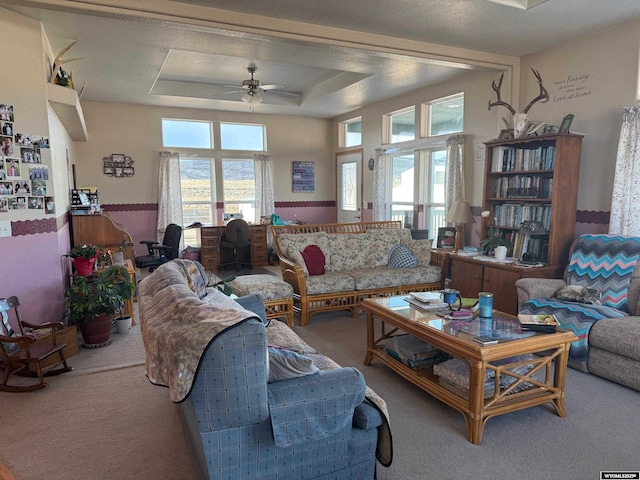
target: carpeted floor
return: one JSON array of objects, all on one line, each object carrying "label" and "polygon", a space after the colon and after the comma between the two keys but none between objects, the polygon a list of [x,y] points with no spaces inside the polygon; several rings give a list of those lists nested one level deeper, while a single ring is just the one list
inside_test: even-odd
[{"label": "carpeted floor", "polygon": [[[296,332],[311,345],[344,366],[354,366],[363,372],[369,385],[388,402],[395,451],[393,464],[388,468],[378,467],[378,480],[460,480],[470,478],[476,480],[514,479],[521,480],[597,480],[601,470],[639,470],[638,431],[640,424],[640,393],[594,376],[568,369],[566,395],[567,418],[559,418],[549,406],[536,407],[488,419],[482,444],[477,446],[468,442],[462,415],[433,398],[376,361],[366,368],[362,363],[365,353],[365,320],[363,315],[355,319],[341,312],[314,315],[307,327],[295,327]],[[195,479],[175,404],[169,401],[166,388],[151,385],[144,375],[142,344],[138,325],[127,335],[114,334],[114,344],[101,349],[84,350],[69,359],[75,371],[48,379],[50,387],[41,391],[19,394],[0,392],[0,459],[19,480],[180,480]]]}]

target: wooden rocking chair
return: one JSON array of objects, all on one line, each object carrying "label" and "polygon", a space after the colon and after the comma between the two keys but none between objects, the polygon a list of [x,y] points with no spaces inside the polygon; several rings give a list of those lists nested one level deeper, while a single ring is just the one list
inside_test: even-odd
[{"label": "wooden rocking chair", "polygon": [[[20,316],[18,297],[13,296],[8,298],[0,298],[0,370],[4,370],[0,379],[0,391],[20,392],[25,391],[30,391],[46,387],[43,377],[57,375],[71,370],[67,363],[63,350],[67,344],[56,342],[56,331],[63,328],[63,323],[49,323],[41,325],[34,325],[24,322]],[[38,378],[38,383],[23,385],[9,385],[9,379],[12,374]],[[44,344],[35,344],[36,339],[34,335],[25,334],[25,328],[33,332],[41,331],[46,334],[50,334],[51,341]],[[20,334],[16,334],[9,323],[9,312],[14,309]],[[53,358],[53,363],[44,367],[42,362],[52,356],[58,356]]]}]

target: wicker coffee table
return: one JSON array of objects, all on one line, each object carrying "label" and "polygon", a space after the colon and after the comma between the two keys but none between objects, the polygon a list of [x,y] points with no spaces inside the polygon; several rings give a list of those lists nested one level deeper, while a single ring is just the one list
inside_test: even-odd
[{"label": "wicker coffee table", "polygon": [[[475,445],[481,443],[485,422],[491,417],[550,402],[560,417],[565,417],[564,392],[569,345],[576,338],[572,332],[564,331],[549,334],[520,331],[516,317],[495,311],[492,319],[476,319],[464,321],[449,320],[412,306],[404,300],[405,296],[363,300],[363,307],[367,315],[367,352],[364,364],[368,366],[375,357],[402,376],[438,399],[462,413],[466,423],[468,440]],[[435,374],[432,367],[420,370],[414,370],[389,354],[385,348],[385,342],[402,333],[410,334],[464,363],[468,381],[467,387],[453,386]],[[473,339],[479,335],[488,335],[498,341],[494,345],[483,345]]]}]

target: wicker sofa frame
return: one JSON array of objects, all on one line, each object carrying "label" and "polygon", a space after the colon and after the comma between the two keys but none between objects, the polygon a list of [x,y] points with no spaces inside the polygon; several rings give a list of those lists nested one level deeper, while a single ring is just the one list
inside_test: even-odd
[{"label": "wicker sofa frame", "polygon": [[[292,285],[294,292],[294,311],[299,314],[299,326],[307,325],[311,316],[316,313],[340,310],[349,310],[353,318],[357,317],[363,300],[372,297],[386,297],[405,294],[410,292],[438,290],[442,288],[444,277],[438,282],[406,285],[368,290],[361,290],[324,294],[307,294],[306,279],[302,266],[295,263],[285,257],[280,250],[277,239],[279,234],[297,234],[319,232],[324,232],[329,234],[342,233],[356,234],[365,232],[370,229],[402,229],[402,221],[379,221],[375,222],[343,223],[279,225],[272,225],[271,230],[274,241],[274,248],[278,257],[283,280]],[[431,257],[431,265],[439,266],[444,274],[445,255],[432,250]]]}]

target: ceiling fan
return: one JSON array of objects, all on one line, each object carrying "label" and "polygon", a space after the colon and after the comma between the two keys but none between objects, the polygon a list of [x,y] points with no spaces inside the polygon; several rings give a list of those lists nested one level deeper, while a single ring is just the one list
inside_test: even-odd
[{"label": "ceiling fan", "polygon": [[241,85],[225,85],[226,87],[235,88],[240,88],[243,90],[235,90],[227,92],[224,94],[243,93],[241,100],[249,105],[252,111],[255,105],[261,103],[263,100],[263,94],[268,93],[275,93],[281,95],[296,97],[298,94],[290,92],[283,91],[284,87],[281,85],[263,85],[259,79],[254,78],[254,75],[257,70],[256,66],[251,63],[247,69],[250,74],[251,78],[242,81]]}]

